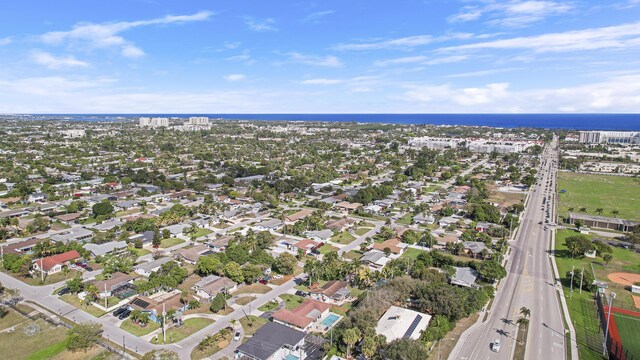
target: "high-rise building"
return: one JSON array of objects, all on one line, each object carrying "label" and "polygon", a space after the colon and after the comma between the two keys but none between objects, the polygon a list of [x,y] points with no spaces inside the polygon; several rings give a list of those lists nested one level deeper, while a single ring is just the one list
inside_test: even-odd
[{"label": "high-rise building", "polygon": [[209,118],[207,117],[190,117],[188,123],[190,125],[209,125]]},{"label": "high-rise building", "polygon": [[628,131],[580,131],[580,137],[579,141],[582,143],[588,143],[592,144],[599,143],[626,144],[640,144],[640,132]]},{"label": "high-rise building", "polygon": [[168,127],[169,125],[169,120],[168,118],[160,117],[148,118],[150,117],[140,117],[139,120],[139,126],[144,127]]}]

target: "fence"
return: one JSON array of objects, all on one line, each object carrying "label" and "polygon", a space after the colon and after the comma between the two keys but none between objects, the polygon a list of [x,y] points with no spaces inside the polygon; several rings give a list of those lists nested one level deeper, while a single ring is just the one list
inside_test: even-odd
[{"label": "fence", "polygon": [[[19,313],[23,316],[29,319],[34,321],[40,319],[45,321],[54,326],[62,326],[68,329],[73,328],[70,324],[57,318],[58,317],[54,318],[46,315],[39,311],[35,314],[23,310],[16,306],[12,305],[11,308],[15,311]],[[117,348],[106,342],[102,341],[98,341],[97,344],[107,350],[115,354],[127,359],[136,359],[129,354],[123,352],[122,348]]]},{"label": "fence", "polygon": [[[608,307],[605,303],[607,301],[606,296],[597,291],[596,294],[596,303],[602,331],[607,334],[606,343],[609,359],[618,360],[640,360],[637,354],[630,353],[625,349],[617,332],[617,330],[611,332],[612,328],[615,329],[615,322],[613,312],[612,310],[611,319],[608,319],[609,312]],[[608,321],[610,323],[610,327],[609,331],[606,331]],[[612,307],[613,310],[616,307]]]}]

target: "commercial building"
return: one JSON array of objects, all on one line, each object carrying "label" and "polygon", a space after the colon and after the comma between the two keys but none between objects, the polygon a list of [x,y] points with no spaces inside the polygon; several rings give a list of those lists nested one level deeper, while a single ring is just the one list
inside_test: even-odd
[{"label": "commercial building", "polygon": [[640,222],[616,218],[615,218],[577,213],[570,212],[567,220],[570,224],[574,224],[578,221],[582,222],[582,226],[597,228],[603,228],[626,232],[632,232],[640,223]]},{"label": "commercial building", "polygon": [[640,144],[640,132],[634,131],[580,131],[580,135],[579,140],[581,143],[596,144],[602,143],[619,144]]}]

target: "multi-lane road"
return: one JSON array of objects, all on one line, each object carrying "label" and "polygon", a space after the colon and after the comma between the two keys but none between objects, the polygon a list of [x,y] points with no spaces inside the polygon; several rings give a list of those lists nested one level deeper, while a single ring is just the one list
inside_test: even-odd
[{"label": "multi-lane road", "polygon": [[[519,229],[510,244],[511,250],[507,264],[508,276],[499,283],[495,299],[486,320],[463,335],[450,356],[449,360],[496,359],[513,359],[518,328],[516,322],[520,316],[520,308],[525,307],[531,310],[528,340],[526,346],[525,358],[529,360],[548,360],[565,359],[565,352],[564,329],[560,304],[558,298],[555,277],[551,267],[549,248],[551,236],[550,223],[554,222],[554,194],[557,163],[557,139],[554,139],[545,149],[541,158],[537,182],[529,191]],[[495,352],[492,345],[499,338],[501,345],[499,351]]]}]

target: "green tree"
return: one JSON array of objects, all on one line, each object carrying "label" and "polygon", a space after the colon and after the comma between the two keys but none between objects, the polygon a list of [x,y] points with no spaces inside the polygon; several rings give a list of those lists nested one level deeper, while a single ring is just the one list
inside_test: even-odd
[{"label": "green tree", "polygon": [[216,255],[205,255],[207,256],[202,256],[197,259],[195,266],[195,271],[201,276],[205,276],[213,274],[217,274],[219,275],[224,273],[223,265]]},{"label": "green tree", "polygon": [[92,210],[94,217],[103,216],[108,216],[112,214],[114,209],[110,202],[106,201],[103,201],[93,205]]},{"label": "green tree", "polygon": [[225,265],[224,268],[224,272],[225,276],[234,281],[238,283],[240,283],[244,281],[243,272],[240,266],[235,262],[231,261]]},{"label": "green tree", "polygon": [[377,350],[378,344],[374,336],[365,336],[362,343],[361,350],[364,356],[369,359],[373,358]]},{"label": "green tree", "polygon": [[252,264],[247,264],[242,267],[242,272],[244,280],[246,283],[250,283],[255,282],[259,278],[261,277],[263,273],[260,267],[256,265]]},{"label": "green tree", "polygon": [[81,351],[86,352],[96,344],[100,339],[103,332],[102,325],[98,323],[85,323],[76,325],[67,333],[67,341],[66,348],[73,352]]},{"label": "green tree", "polygon": [[210,307],[210,311],[214,313],[216,313],[226,306],[226,302],[225,295],[222,293],[218,293],[211,301]]},{"label": "green tree", "polygon": [[68,280],[67,280],[66,284],[69,289],[70,292],[74,294],[81,292],[84,288],[83,278],[79,275],[78,275],[73,278]]},{"label": "green tree", "polygon": [[383,351],[384,359],[420,360],[423,360],[429,357],[428,349],[419,341],[410,339],[398,339],[391,342]]},{"label": "green tree", "polygon": [[506,271],[501,264],[494,260],[485,260],[480,263],[477,267],[479,274],[485,279],[490,282],[504,278],[506,275]]},{"label": "green tree", "polygon": [[295,256],[288,253],[281,253],[278,257],[273,265],[273,270],[281,274],[285,275],[289,275],[293,274],[297,266],[298,261]]},{"label": "green tree", "polygon": [[606,266],[612,261],[613,257],[613,255],[609,253],[605,253],[602,257],[604,261]]}]

